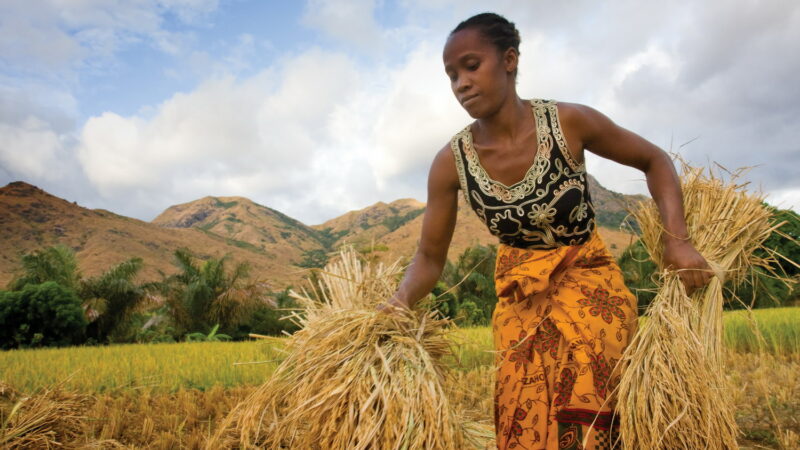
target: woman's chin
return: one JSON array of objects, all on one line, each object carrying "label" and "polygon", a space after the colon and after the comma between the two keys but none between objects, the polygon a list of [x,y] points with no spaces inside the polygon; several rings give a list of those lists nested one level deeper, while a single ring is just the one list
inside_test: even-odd
[{"label": "woman's chin", "polygon": [[485,112],[478,108],[473,107],[475,106],[466,107],[462,105],[462,108],[474,119],[479,119],[485,116]]}]

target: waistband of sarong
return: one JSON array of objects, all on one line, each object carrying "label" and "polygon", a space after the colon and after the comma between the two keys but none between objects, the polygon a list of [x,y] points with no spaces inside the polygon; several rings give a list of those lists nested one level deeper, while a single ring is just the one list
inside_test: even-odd
[{"label": "waistband of sarong", "polygon": [[596,228],[588,240],[580,244],[569,246],[561,246],[550,249],[527,249],[510,246],[500,243],[497,250],[495,277],[499,277],[521,265],[536,264],[546,264],[551,265],[553,271],[558,271],[568,266],[578,259],[587,255],[601,252],[607,254],[607,250],[605,244]]}]

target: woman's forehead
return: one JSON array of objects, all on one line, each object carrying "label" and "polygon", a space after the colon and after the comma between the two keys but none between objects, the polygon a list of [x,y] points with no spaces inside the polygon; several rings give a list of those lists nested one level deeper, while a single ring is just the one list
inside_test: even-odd
[{"label": "woman's forehead", "polygon": [[443,50],[443,59],[446,63],[450,62],[454,63],[468,54],[484,54],[495,50],[492,45],[476,28],[468,28],[452,34],[448,37]]}]

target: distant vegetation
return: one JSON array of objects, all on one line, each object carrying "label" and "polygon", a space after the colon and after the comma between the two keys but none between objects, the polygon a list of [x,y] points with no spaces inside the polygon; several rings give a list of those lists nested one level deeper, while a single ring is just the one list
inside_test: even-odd
[{"label": "distant vegetation", "polygon": [[624,211],[601,211],[596,212],[596,220],[598,225],[612,229],[619,229],[624,220],[629,216],[628,212]]},{"label": "distant vegetation", "polygon": [[22,270],[8,285],[8,291],[0,291],[0,349],[83,344],[101,344],[125,342],[168,342],[188,339],[198,340],[201,334],[206,340],[219,339],[221,335],[240,339],[251,332],[279,334],[296,328],[293,324],[280,318],[288,312],[275,309],[295,307],[286,291],[270,292],[266,283],[248,279],[249,268],[245,263],[231,266],[227,257],[200,261],[185,248],[174,251],[174,263],[180,271],[176,274],[162,277],[160,281],[140,284],[135,280],[142,267],[141,259],[133,258],[110,268],[98,276],[88,278],[81,276],[73,249],[63,246],[52,246],[22,256]]},{"label": "distant vegetation", "polygon": [[498,300],[495,293],[494,282],[494,268],[496,256],[496,245],[476,245],[466,249],[455,262],[447,262],[440,279],[432,293],[438,300],[437,308],[444,316],[449,317],[462,326],[489,325],[494,308]]},{"label": "distant vegetation", "polygon": [[[41,248],[22,257],[22,269],[0,295],[0,348],[13,348],[130,342],[166,342],[186,340],[189,335],[195,340],[213,340],[225,336],[240,340],[250,333],[276,335],[297,330],[295,325],[285,318],[297,307],[288,290],[272,291],[267,284],[249,278],[250,268],[245,264],[235,264],[226,257],[200,260],[184,248],[173,252],[173,262],[178,271],[156,282],[140,283],[136,281],[143,264],[140,258],[131,258],[94,277],[84,277],[79,270],[73,250],[63,246]],[[494,286],[495,245],[468,247],[455,261],[448,261],[432,293],[436,298],[435,309],[461,326],[488,326],[497,302]],[[760,253],[761,258],[779,254],[772,267],[779,275],[796,280],[800,275],[797,263],[800,259],[800,217],[791,210],[776,210],[775,223],[785,222],[766,242],[767,251]],[[752,273],[751,283],[738,287],[726,286],[746,303],[759,307],[787,306],[795,303],[799,293],[762,271]],[[637,295],[640,311],[644,310],[652,298],[654,265],[639,242],[627,248],[619,261],[628,287]],[[313,269],[325,266],[336,242],[347,232],[327,228],[316,235],[327,248],[307,251],[298,266]],[[424,208],[383,220],[387,228],[398,227],[422,213]],[[362,252],[388,250],[379,244]],[[312,270],[308,275],[312,280],[317,274]],[[738,304],[733,302],[726,307],[735,309]]]},{"label": "distant vegetation", "polygon": [[[797,241],[800,237],[800,216],[792,210],[778,210],[766,204],[774,212],[773,225],[784,224],[766,240],[764,246],[767,250],[758,250],[757,257],[774,259],[771,268],[778,276],[796,281],[800,275],[798,264],[800,260],[800,246]],[[729,309],[741,309],[746,305],[757,308],[789,306],[795,302],[800,294],[796,283],[791,287],[761,269],[755,269],[741,286],[733,286],[730,282],[725,285],[728,298],[738,297],[741,301],[732,301],[725,305]],[[619,262],[625,277],[626,285],[637,295],[640,311],[643,312],[653,299],[655,286],[653,275],[656,269],[655,264],[649,259],[646,251],[639,240],[626,249]]]},{"label": "distant vegetation", "polygon": [[20,291],[0,292],[0,348],[6,349],[21,347],[48,346],[61,346],[81,343],[87,322],[82,310],[80,300],[74,292],[52,281],[39,284],[27,284]]},{"label": "distant vegetation", "polygon": [[327,264],[328,260],[328,256],[326,251],[321,249],[313,249],[304,252],[302,261],[296,265],[303,268],[322,268]]},{"label": "distant vegetation", "polygon": [[215,198],[215,201],[214,206],[219,207],[226,209],[230,208],[238,204],[238,202],[237,201],[223,202],[217,198]]},{"label": "distant vegetation", "polygon": [[322,268],[328,263],[328,254],[334,251],[334,245],[340,238],[348,233],[347,230],[341,230],[337,232],[333,232],[331,226],[320,231],[317,231],[315,236],[319,242],[323,245],[324,249],[314,249],[305,251],[302,256],[302,260],[295,265],[302,268]]},{"label": "distant vegetation", "polygon": [[[267,375],[273,371],[284,356],[284,339],[277,338],[266,341],[248,342],[222,342],[213,339],[197,344],[183,342],[151,345],[133,345],[6,352],[0,354],[0,372],[5,382],[28,392],[65,380],[69,388],[84,392],[100,392],[133,386],[153,388],[158,391],[173,391],[182,388],[208,389],[215,385],[230,386],[262,383]],[[800,308],[781,308],[754,311],[752,315],[767,340],[765,349],[768,353],[796,358],[800,355]],[[453,347],[461,370],[469,370],[494,364],[491,351],[492,327],[483,326],[456,329],[455,336],[460,344]],[[747,312],[743,311],[725,312],[725,346],[733,350],[750,353],[758,348],[758,342],[753,336]],[[263,362],[263,364],[233,366],[235,362]]]},{"label": "distant vegetation", "polygon": [[425,212],[425,208],[421,208],[419,209],[413,210],[403,215],[396,214],[385,218],[382,223],[385,226],[390,230],[388,231],[394,231],[415,218]]},{"label": "distant vegetation", "polygon": [[[327,263],[329,259],[329,255],[336,252],[335,245],[341,238],[349,233],[347,229],[333,232],[331,226],[322,230],[316,232],[316,238],[323,245],[323,249],[313,249],[304,252],[301,261],[296,264],[298,267],[311,269],[324,267]],[[398,229],[415,218],[424,213],[425,208],[421,208],[410,211],[404,214],[399,214],[397,208],[389,207],[394,214],[384,218],[379,224],[387,228],[389,232],[394,231]],[[362,245],[358,250],[364,254],[376,251],[385,251],[389,248],[382,244],[371,243],[367,245]],[[376,225],[370,225],[366,220],[362,220],[358,225],[363,231],[371,228]]]},{"label": "distant vegetation", "polygon": [[317,239],[322,243],[325,248],[330,249],[340,238],[349,232],[346,230],[341,230],[337,232],[333,232],[331,226],[317,232]]}]

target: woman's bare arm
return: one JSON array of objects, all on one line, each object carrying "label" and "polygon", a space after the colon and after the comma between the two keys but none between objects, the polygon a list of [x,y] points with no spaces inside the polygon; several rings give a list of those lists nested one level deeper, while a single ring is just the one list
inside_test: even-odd
[{"label": "woman's bare arm", "polygon": [[[448,144],[438,152],[431,166],[428,181],[428,196],[419,246],[413,259],[397,291],[387,303],[392,306],[412,307],[432,290],[440,276],[444,266],[456,221],[459,182],[453,154]],[[387,308],[379,307],[380,311]]]},{"label": "woman's bare arm", "polygon": [[575,104],[560,104],[559,112],[564,111],[564,115],[560,114],[582,140],[582,147],[600,156],[640,170],[646,175],[648,188],[658,208],[665,230],[663,239],[665,266],[680,270],[680,276],[689,293],[705,285],[711,277],[708,263],[690,243],[685,221],[682,195],[679,178],[669,155],[661,149],[638,135],[617,125],[603,114],[587,106]]}]

